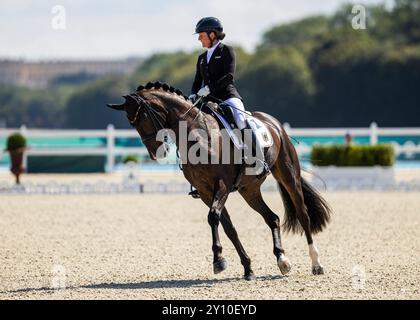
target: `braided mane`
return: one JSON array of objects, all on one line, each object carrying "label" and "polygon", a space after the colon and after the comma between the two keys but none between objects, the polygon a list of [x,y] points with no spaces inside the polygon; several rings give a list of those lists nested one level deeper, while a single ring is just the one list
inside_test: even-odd
[{"label": "braided mane", "polygon": [[167,92],[175,94],[182,97],[186,100],[188,100],[188,97],[184,95],[182,91],[171,86],[166,83],[162,83],[158,81],[156,82],[148,82],[145,86],[141,85],[137,87],[137,91],[148,90],[158,90],[160,89]]}]

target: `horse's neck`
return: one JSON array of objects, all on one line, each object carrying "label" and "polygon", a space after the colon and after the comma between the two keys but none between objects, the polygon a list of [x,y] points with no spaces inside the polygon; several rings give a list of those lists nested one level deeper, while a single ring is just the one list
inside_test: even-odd
[{"label": "horse's neck", "polygon": [[168,110],[171,114],[172,122],[172,128],[170,128],[174,130],[180,127],[179,126],[181,121],[185,121],[188,130],[198,128],[206,129],[205,125],[204,120],[205,115],[200,111],[198,107],[196,107],[189,103],[176,103],[171,106]]},{"label": "horse's neck", "polygon": [[207,114],[203,112],[197,107],[189,103],[181,103],[174,105],[170,109],[171,117],[176,120],[172,120],[172,125],[170,129],[173,131],[176,137],[175,142],[179,150],[180,157],[187,159],[187,150],[199,140],[196,140],[202,133],[207,134],[208,139],[211,139],[211,128],[214,127],[211,123],[211,117]]}]

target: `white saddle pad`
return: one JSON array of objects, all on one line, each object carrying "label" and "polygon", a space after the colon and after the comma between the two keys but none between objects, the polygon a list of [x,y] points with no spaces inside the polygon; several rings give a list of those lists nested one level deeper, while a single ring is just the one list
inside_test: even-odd
[{"label": "white saddle pad", "polygon": [[267,127],[263,122],[256,118],[251,116],[247,116],[247,121],[250,126],[255,133],[261,147],[268,147],[272,146],[273,142],[273,139],[271,134]]},{"label": "white saddle pad", "polygon": [[245,145],[243,143],[234,132],[230,125],[229,124],[223,116],[217,112],[215,112],[211,109],[210,109],[213,114],[218,118],[226,130],[229,135],[236,148],[240,149],[244,149],[245,147]]},{"label": "white saddle pad", "polygon": [[[252,129],[255,133],[261,147],[270,147],[273,143],[273,139],[271,133],[263,122],[256,118],[248,115],[247,118],[248,123]],[[230,137],[236,148],[240,149],[244,149],[245,145],[243,143],[234,132],[230,125],[222,115],[210,109],[214,115],[218,118],[223,125]]]}]

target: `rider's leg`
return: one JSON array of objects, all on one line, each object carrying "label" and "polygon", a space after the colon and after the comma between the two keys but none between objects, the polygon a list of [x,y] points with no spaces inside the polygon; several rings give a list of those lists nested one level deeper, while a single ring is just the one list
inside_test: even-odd
[{"label": "rider's leg", "polygon": [[250,150],[246,150],[245,153],[248,153],[248,156],[250,156],[246,162],[249,164],[248,162],[255,163],[255,165],[251,170],[249,169],[245,170],[246,174],[250,174],[255,175],[259,178],[264,177],[270,173],[270,169],[265,159],[264,153],[264,149],[261,145],[252,126],[246,121],[247,126],[243,131],[244,141],[247,146],[251,146]]},{"label": "rider's leg", "polygon": [[[238,127],[242,132],[244,137],[244,129],[251,129],[251,139],[244,139],[244,143],[250,147],[248,151],[252,151],[252,155],[256,157],[256,161],[260,162],[258,166],[260,172],[257,173],[258,178],[267,175],[269,172],[269,168],[265,160],[264,155],[264,151],[261,147],[255,133],[249,125],[246,119],[246,115],[244,106],[242,102],[239,98],[230,98],[224,101],[224,102],[230,105],[234,116],[235,121]],[[251,140],[250,143],[246,143],[246,140]]]},{"label": "rider's leg", "polygon": [[246,117],[244,105],[240,99],[235,97],[233,98],[229,98],[223,102],[231,106],[231,109],[233,113],[235,121],[237,125],[240,130],[244,129],[246,126]]}]

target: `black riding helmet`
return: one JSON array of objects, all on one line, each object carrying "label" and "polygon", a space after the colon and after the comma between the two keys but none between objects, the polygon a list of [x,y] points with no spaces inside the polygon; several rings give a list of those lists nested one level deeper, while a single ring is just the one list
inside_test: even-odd
[{"label": "black riding helmet", "polygon": [[196,26],[195,27],[195,33],[205,32],[209,32],[214,31],[223,32],[223,28],[222,24],[219,19],[212,17],[205,17],[198,21]]}]

